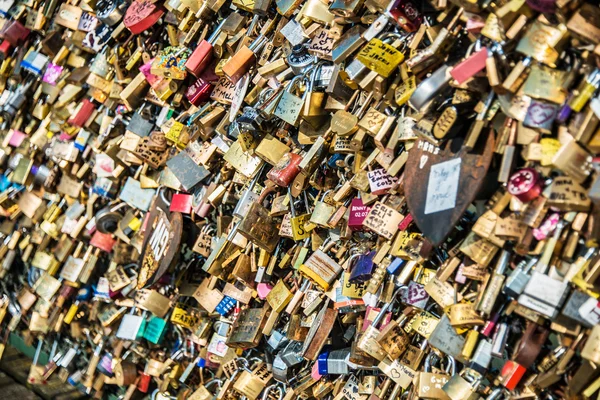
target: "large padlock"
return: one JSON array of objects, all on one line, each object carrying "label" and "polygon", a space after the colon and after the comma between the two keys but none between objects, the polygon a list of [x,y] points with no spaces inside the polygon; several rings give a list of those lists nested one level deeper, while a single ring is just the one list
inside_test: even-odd
[{"label": "large padlock", "polygon": [[314,128],[317,129],[325,124],[326,121],[329,120],[328,115],[324,110],[326,94],[324,92],[316,91],[316,78],[323,66],[323,61],[314,65],[310,71],[310,83],[306,90],[308,92],[305,100],[302,119],[308,123]]}]

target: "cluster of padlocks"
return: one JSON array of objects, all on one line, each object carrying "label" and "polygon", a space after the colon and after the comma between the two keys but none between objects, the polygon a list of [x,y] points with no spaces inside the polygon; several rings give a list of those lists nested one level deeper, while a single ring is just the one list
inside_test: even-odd
[{"label": "cluster of padlocks", "polygon": [[28,381],[41,385],[54,374],[91,397],[101,399],[255,400],[532,399],[583,399],[596,397],[600,382],[600,150],[600,5],[588,0],[0,0],[0,353],[14,336],[37,349]]}]

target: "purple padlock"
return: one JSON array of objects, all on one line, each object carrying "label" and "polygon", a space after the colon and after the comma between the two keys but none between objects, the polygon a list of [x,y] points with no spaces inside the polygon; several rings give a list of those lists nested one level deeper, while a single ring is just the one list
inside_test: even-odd
[{"label": "purple padlock", "polygon": [[364,282],[369,280],[371,276],[374,267],[373,258],[376,252],[372,251],[365,255],[360,255],[352,268],[350,273],[349,282]]}]

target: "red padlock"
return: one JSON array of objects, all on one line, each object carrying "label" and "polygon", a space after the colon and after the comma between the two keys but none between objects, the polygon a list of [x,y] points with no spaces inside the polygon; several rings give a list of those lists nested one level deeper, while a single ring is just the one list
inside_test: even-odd
[{"label": "red padlock", "polygon": [[68,123],[75,126],[82,127],[85,125],[88,120],[92,115],[95,109],[93,102],[86,98],[82,102],[78,108],[75,114],[70,119],[69,117]]},{"label": "red padlock", "polygon": [[189,102],[195,106],[200,106],[204,102],[208,101],[212,92],[215,86],[201,78],[199,78],[190,86],[189,86],[185,93],[185,95]]},{"label": "red padlock", "polygon": [[409,213],[400,223],[397,228],[401,231],[403,231],[407,229],[410,224],[413,220],[413,218],[411,214]]},{"label": "red padlock", "polygon": [[501,384],[509,390],[511,391],[515,389],[526,372],[526,368],[522,366],[516,362],[511,360],[507,360],[504,365],[500,373]]},{"label": "red padlock", "polygon": [[103,233],[96,231],[93,235],[90,241],[90,245],[100,249],[108,253],[112,252],[113,247],[116,243],[116,239],[114,239],[112,234],[107,233]]},{"label": "red padlock", "polygon": [[185,64],[186,70],[195,76],[198,77],[213,59],[213,44],[218,37],[226,20],[225,18],[215,30],[208,40],[202,40],[188,58]]},{"label": "red padlock", "polygon": [[150,384],[152,377],[145,372],[143,372],[140,376],[139,382],[137,387],[139,391],[143,393],[147,393],[149,389]]},{"label": "red padlock", "polygon": [[173,194],[170,206],[170,212],[180,212],[186,214],[190,214],[192,209],[192,204],[193,196],[189,194],[179,193]]},{"label": "red padlock", "polygon": [[3,28],[0,32],[0,37],[11,44],[14,47],[21,45],[27,38],[30,32],[30,30],[24,26],[19,22],[15,20],[6,23]]},{"label": "red padlock", "polygon": [[450,72],[450,74],[459,84],[463,83],[485,68],[486,64],[487,56],[487,48],[484,47],[480,50],[472,53],[471,55],[461,62],[456,65]]},{"label": "red padlock", "polygon": [[12,49],[13,48],[8,40],[4,40],[0,45],[0,59],[4,60],[10,56],[10,53]]},{"label": "red padlock", "polygon": [[408,32],[414,32],[419,29],[423,19],[415,4],[408,0],[396,0],[391,8],[389,12],[395,22],[404,30]]},{"label": "red padlock", "polygon": [[507,191],[512,195],[516,197],[523,202],[528,202],[538,197],[542,191],[542,179],[536,170],[531,168],[524,168],[512,174],[507,184]]},{"label": "red padlock", "polygon": [[298,174],[300,171],[299,165],[303,158],[299,155],[294,153],[286,153],[279,161],[276,166],[275,166],[268,172],[267,177],[276,184],[283,187],[288,187]]},{"label": "red padlock", "polygon": [[348,227],[353,231],[360,231],[364,229],[362,224],[367,215],[370,211],[371,207],[364,205],[360,197],[352,200],[350,207],[348,222]]},{"label": "red padlock", "polygon": [[139,34],[150,28],[162,17],[165,12],[163,8],[153,3],[149,0],[137,0],[132,2],[127,10],[123,21],[125,26],[134,34]]}]

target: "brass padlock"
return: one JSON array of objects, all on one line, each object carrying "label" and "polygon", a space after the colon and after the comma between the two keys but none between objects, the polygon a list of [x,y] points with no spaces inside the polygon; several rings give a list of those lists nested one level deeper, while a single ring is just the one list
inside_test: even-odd
[{"label": "brass padlock", "polygon": [[294,199],[291,193],[291,188],[288,187],[288,193],[290,204],[291,218],[290,220],[292,232],[292,236],[295,241],[304,240],[310,236],[310,232],[306,230],[305,225],[312,217],[309,210],[304,191],[304,204],[306,208],[306,213],[301,215],[296,215],[294,203]]},{"label": "brass padlock", "polygon": [[[288,123],[295,126],[298,124],[302,109],[308,95],[310,86],[308,80],[300,75],[295,77],[290,81],[278,102],[273,114]],[[301,98],[293,94],[292,91],[297,88],[301,81],[307,85],[303,97]]]},{"label": "brass padlock", "polygon": [[454,374],[443,387],[442,389],[451,400],[474,400],[480,397],[479,396],[476,391],[477,391],[481,378],[476,376],[478,373],[470,369],[462,370],[461,374]]},{"label": "brass padlock", "polygon": [[443,387],[455,373],[455,365],[454,360],[451,356],[446,357],[447,363],[444,373],[431,373],[433,358],[439,358],[432,350],[425,359],[425,372],[419,372],[417,388],[419,397],[427,399],[447,399],[448,395],[442,390]]},{"label": "brass padlock", "polygon": [[331,191],[327,191],[322,194],[321,199],[316,201],[315,205],[309,220],[311,223],[321,227],[328,227],[328,222],[331,217],[336,211],[336,206],[329,204],[325,201],[327,194]]}]

